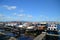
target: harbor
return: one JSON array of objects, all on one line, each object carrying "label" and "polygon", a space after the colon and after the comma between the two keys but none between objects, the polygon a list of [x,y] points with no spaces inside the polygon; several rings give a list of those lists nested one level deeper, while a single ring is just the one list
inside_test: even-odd
[{"label": "harbor", "polygon": [[0,0],[0,40],[60,40],[60,0]]},{"label": "harbor", "polygon": [[[60,35],[59,32],[60,32],[60,30],[59,31],[57,25],[54,23],[53,24],[50,24],[50,27],[48,23],[45,22],[42,22],[42,23],[35,23],[35,24],[34,23],[29,23],[29,22],[28,23],[23,23],[23,24],[21,23],[18,26],[17,23],[10,23],[8,22],[8,24],[1,23],[1,25],[0,25],[0,34],[2,36],[4,35],[4,36],[8,36],[5,38],[4,39],[9,40],[11,39],[12,40],[13,39],[13,40],[59,40]],[[16,24],[14,25],[14,24]],[[28,23],[29,23],[29,24]],[[3,25],[2,24],[3,24]],[[2,27],[3,26],[3,27]],[[2,39],[3,39],[3,38]]]}]

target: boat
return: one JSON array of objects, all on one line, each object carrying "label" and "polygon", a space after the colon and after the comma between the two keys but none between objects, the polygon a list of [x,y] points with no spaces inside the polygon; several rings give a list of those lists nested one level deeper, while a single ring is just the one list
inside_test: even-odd
[{"label": "boat", "polygon": [[55,24],[50,24],[52,25],[48,26],[47,30],[53,31],[57,31],[57,25]]},{"label": "boat", "polygon": [[38,26],[38,30],[46,30],[47,26],[46,25],[48,24],[41,23],[43,24],[38,24],[37,28]]}]

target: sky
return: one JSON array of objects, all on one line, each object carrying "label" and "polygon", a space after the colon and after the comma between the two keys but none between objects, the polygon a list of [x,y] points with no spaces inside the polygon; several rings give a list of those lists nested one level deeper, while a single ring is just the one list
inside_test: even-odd
[{"label": "sky", "polygon": [[0,0],[0,21],[60,21],[60,0]]}]

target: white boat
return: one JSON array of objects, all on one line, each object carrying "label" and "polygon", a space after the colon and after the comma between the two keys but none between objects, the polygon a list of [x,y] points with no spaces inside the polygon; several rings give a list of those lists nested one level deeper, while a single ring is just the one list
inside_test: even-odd
[{"label": "white boat", "polygon": [[30,29],[34,29],[35,26],[28,26],[30,27],[25,28],[29,30]]},{"label": "white boat", "polygon": [[51,31],[56,30],[57,30],[57,25],[53,24],[51,26],[46,29],[49,30],[53,30]]},{"label": "white boat", "polygon": [[24,28],[24,26],[23,25],[19,25],[16,27],[20,28]]}]

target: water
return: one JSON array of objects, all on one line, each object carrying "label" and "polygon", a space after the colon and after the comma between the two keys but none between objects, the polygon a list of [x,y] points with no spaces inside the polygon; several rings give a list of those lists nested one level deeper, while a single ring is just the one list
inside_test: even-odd
[{"label": "water", "polygon": [[31,36],[26,36],[22,35],[17,39],[20,40],[33,40],[33,37]]},{"label": "water", "polygon": [[[2,32],[6,34],[1,36],[0,35],[0,40],[6,40],[10,37],[15,37],[17,35],[10,32],[7,32],[1,29],[0,28],[0,32]],[[33,36],[27,36],[21,33],[21,35],[16,39],[21,40],[33,40]]]}]

